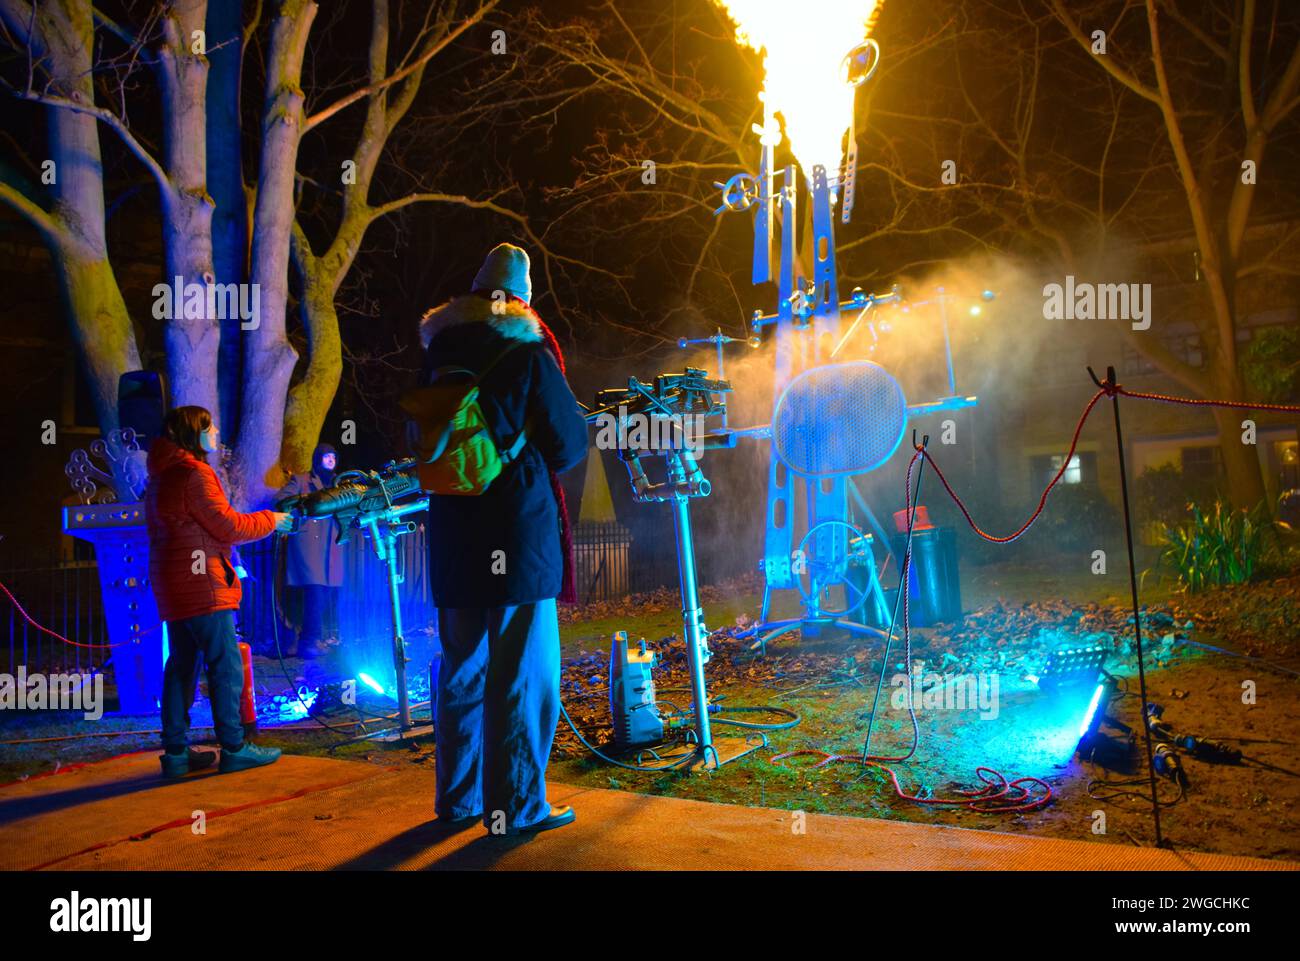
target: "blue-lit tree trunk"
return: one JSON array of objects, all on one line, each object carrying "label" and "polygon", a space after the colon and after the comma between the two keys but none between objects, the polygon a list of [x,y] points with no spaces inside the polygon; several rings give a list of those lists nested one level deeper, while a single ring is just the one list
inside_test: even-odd
[{"label": "blue-lit tree trunk", "polygon": [[[213,266],[218,283],[247,283],[248,229],[248,204],[242,164],[242,121],[240,107],[241,78],[245,43],[242,0],[213,0],[208,4],[207,29],[209,70],[207,90],[207,185],[215,205],[212,223]],[[239,389],[242,352],[240,319],[232,317],[219,320],[221,337],[218,361],[218,390],[221,424],[225,427],[227,443],[237,439]]]}]

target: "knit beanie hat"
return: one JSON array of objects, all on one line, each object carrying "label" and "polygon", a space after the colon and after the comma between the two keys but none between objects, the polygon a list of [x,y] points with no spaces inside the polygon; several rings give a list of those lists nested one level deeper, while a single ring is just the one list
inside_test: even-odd
[{"label": "knit beanie hat", "polygon": [[501,243],[490,251],[474,279],[472,290],[490,292],[499,290],[519,298],[526,304],[530,302],[532,289],[529,273],[530,261],[527,253],[521,248],[509,243]]}]

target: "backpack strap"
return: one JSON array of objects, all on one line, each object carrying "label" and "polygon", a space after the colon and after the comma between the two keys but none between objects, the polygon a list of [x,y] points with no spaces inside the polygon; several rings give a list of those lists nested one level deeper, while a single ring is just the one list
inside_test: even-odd
[{"label": "backpack strap", "polygon": [[521,453],[527,441],[532,418],[529,418],[508,449],[498,449],[503,465],[508,465],[516,460]]},{"label": "backpack strap", "polygon": [[[507,466],[515,461],[521,453],[526,443],[531,424],[528,418],[523,427],[508,447],[504,445],[496,438],[492,438],[497,448],[503,466]],[[523,345],[521,341],[512,340],[477,376],[472,383],[476,388],[492,369],[514,350]]]}]

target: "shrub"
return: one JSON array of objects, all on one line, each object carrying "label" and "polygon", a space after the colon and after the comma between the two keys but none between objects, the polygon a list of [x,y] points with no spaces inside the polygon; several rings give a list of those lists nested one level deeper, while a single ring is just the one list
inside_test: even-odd
[{"label": "shrub", "polygon": [[1186,518],[1172,525],[1164,525],[1158,541],[1160,566],[1174,573],[1182,586],[1193,593],[1215,586],[1247,583],[1258,574],[1261,564],[1277,543],[1277,529],[1267,505],[1262,503],[1253,509],[1233,509],[1220,498],[1206,509],[1190,504]]}]

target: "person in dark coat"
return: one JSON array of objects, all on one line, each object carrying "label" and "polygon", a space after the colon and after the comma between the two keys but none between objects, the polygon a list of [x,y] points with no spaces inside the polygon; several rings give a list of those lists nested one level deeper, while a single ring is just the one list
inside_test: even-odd
[{"label": "person in dark coat", "polygon": [[206,670],[214,725],[222,750],[220,768],[223,773],[272,763],[280,756],[280,749],[260,747],[245,741],[240,713],[243,667],[236,636],[234,615],[240,604],[243,590],[232,557],[233,546],[290,529],[290,515],[265,510],[242,514],[232,508],[206,455],[217,449],[219,435],[208,411],[200,406],[182,406],[167,413],[163,434],[150,445],[144,506],[149,545],[149,579],[161,618],[166,623],[169,654],[164,671],[162,709],[163,775],[174,778],[213,763],[213,753],[188,750],[189,711],[195,698],[200,654]]},{"label": "person in dark coat", "polygon": [[421,383],[428,384],[438,367],[460,367],[481,375],[479,402],[498,449],[509,450],[523,432],[524,446],[480,496],[432,495],[429,513],[430,576],[443,654],[438,680],[435,723],[437,780],[435,810],[440,821],[455,823],[481,818],[491,833],[521,833],[562,826],[575,819],[571,807],[553,808],[546,799],[545,772],[558,719],[560,659],[556,598],[571,595],[572,562],[563,497],[555,476],[580,464],[588,449],[587,426],[564,376],[558,344],[532,308],[528,254],[511,244],[501,244],[489,253],[470,292],[426,313],[420,325],[427,353]]},{"label": "person in dark coat", "polygon": [[[315,657],[322,653],[322,643],[329,629],[336,629],[338,592],[343,583],[343,547],[338,543],[339,525],[335,518],[305,518],[298,533],[286,539],[286,585],[301,589],[303,600],[303,626],[296,646],[285,652],[288,656]],[[329,443],[321,443],[314,450],[311,472],[294,475],[276,494],[277,503],[289,497],[307,494],[333,485],[338,455]]]}]

